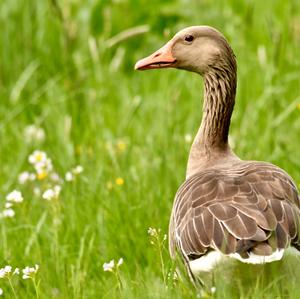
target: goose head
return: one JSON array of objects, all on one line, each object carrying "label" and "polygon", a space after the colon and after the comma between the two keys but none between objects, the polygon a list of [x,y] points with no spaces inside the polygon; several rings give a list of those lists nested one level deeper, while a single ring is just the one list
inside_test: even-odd
[{"label": "goose head", "polygon": [[225,38],[220,32],[213,28],[208,26],[192,26],[179,31],[167,44],[149,56],[138,61],[135,66],[135,70],[145,70],[163,68],[175,68],[182,69],[198,73],[203,76],[213,70],[219,70],[226,69],[235,70],[236,68],[235,57],[232,50]]}]

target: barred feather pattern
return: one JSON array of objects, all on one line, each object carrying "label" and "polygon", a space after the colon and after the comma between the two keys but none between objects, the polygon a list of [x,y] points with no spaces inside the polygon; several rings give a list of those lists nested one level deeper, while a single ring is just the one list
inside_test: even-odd
[{"label": "barred feather pattern", "polygon": [[198,258],[213,250],[219,251],[226,255],[233,254],[238,254],[243,258],[247,258],[251,252],[260,255],[269,255],[277,249],[284,249],[291,245],[299,249],[300,245],[300,198],[296,187],[291,178],[281,169],[269,163],[250,161],[237,161],[229,168],[213,168],[196,173],[183,183],[176,194],[170,222],[169,238],[171,255],[175,256],[175,250],[179,251],[187,262]]}]

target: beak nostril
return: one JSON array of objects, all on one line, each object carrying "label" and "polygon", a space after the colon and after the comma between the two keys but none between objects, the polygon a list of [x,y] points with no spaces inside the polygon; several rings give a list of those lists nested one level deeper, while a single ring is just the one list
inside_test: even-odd
[{"label": "beak nostril", "polygon": [[159,53],[157,53],[152,57],[155,58],[161,55],[160,51]]}]

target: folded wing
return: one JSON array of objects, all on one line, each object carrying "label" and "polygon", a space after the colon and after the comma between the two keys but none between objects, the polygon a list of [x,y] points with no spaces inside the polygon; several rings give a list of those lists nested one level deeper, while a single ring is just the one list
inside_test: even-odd
[{"label": "folded wing", "polygon": [[277,249],[285,248],[291,245],[298,248],[299,244],[300,216],[299,206],[300,202],[296,187],[288,175],[279,168],[271,164],[256,162],[245,162],[228,171],[211,169],[195,175],[187,180],[179,189],[175,199],[170,226],[170,246],[171,254],[173,254],[176,246],[186,258],[194,259],[203,255],[210,249],[218,250],[226,254],[237,253],[246,258],[251,251],[264,255]]}]

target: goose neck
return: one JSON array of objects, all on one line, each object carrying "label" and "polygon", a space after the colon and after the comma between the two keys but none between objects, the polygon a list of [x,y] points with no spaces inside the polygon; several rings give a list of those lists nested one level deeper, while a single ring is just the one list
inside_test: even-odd
[{"label": "goose neck", "polygon": [[228,145],[228,136],[231,117],[235,101],[236,85],[236,72],[231,70],[214,70],[204,75],[204,97],[202,121],[200,127],[192,145],[188,163],[188,172],[200,167],[208,163],[214,163],[223,158],[231,155],[231,151]]}]

